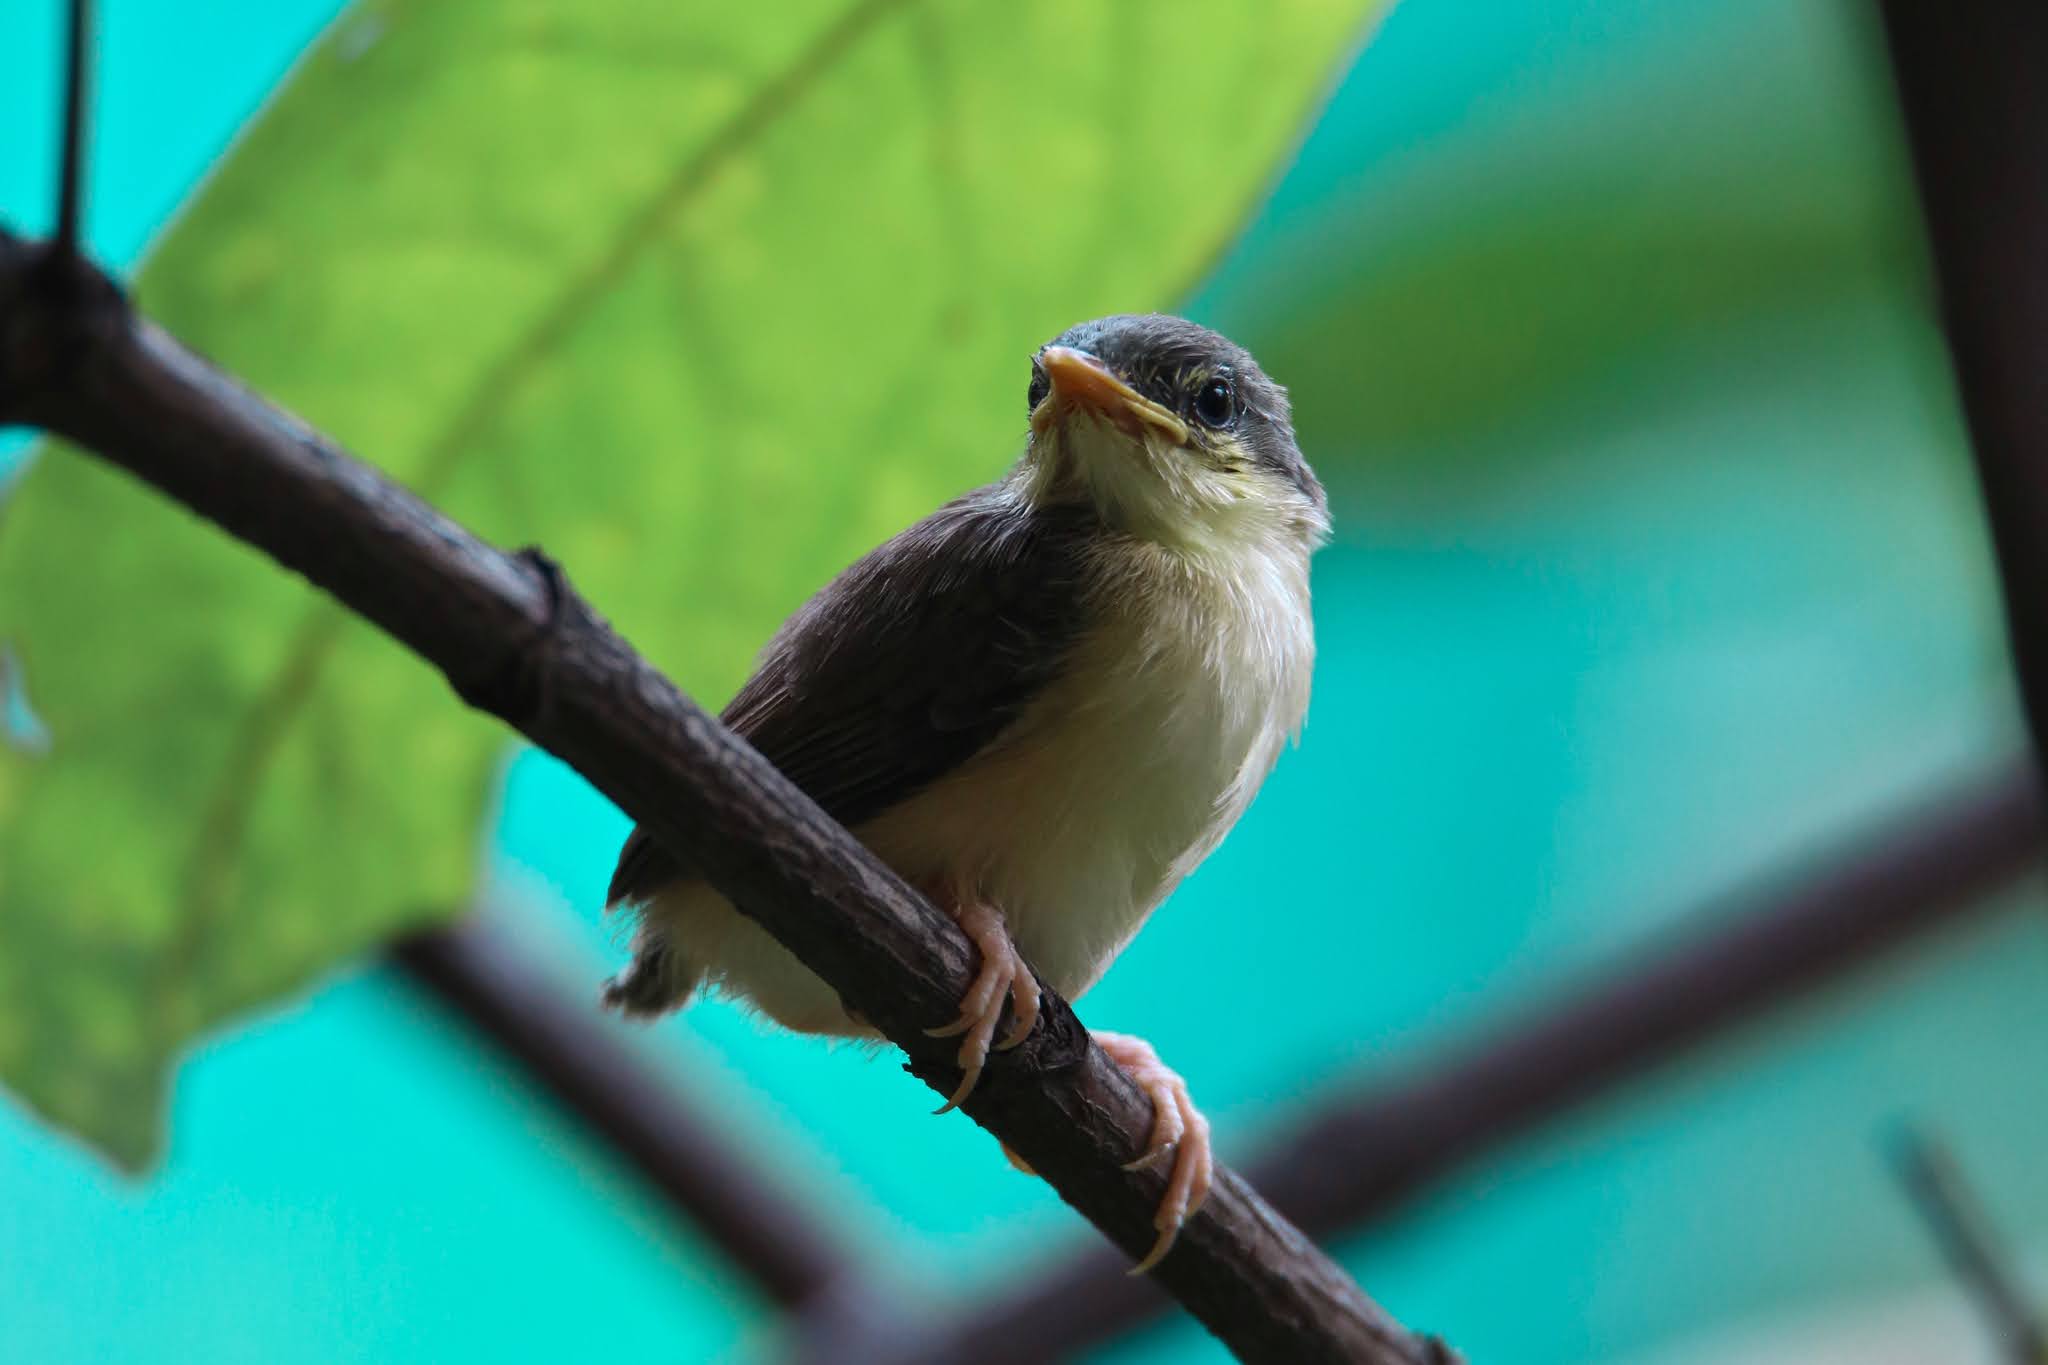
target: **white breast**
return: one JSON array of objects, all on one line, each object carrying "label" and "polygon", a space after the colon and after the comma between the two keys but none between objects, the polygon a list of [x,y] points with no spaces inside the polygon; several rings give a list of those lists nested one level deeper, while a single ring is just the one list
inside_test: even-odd
[{"label": "white breast", "polygon": [[1014,938],[1050,986],[1073,999],[1094,983],[1157,905],[1217,844],[1248,805],[1305,712],[1314,653],[1305,551],[1234,557],[1229,575],[1200,568],[1152,545],[1124,546],[1114,553],[1152,562],[1105,565],[1101,582],[1155,584],[1153,590],[1095,603],[1098,625],[1082,643],[1070,668],[997,745],[963,769],[857,833],[911,880],[985,896],[1004,911]]}]

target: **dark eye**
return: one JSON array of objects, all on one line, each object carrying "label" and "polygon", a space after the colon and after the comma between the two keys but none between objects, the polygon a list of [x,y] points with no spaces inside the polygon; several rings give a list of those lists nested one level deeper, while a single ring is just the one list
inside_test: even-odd
[{"label": "dark eye", "polygon": [[1027,414],[1035,411],[1048,395],[1050,387],[1049,377],[1040,365],[1034,360],[1027,396]]},{"label": "dark eye", "polygon": [[1214,428],[1223,428],[1231,424],[1235,416],[1234,394],[1228,379],[1212,378],[1197,394],[1193,406],[1193,414],[1202,424]]}]

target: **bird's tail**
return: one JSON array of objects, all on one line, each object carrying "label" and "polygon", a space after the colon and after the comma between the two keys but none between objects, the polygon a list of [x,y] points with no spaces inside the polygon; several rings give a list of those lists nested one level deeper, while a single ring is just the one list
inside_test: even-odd
[{"label": "bird's tail", "polygon": [[677,951],[662,928],[644,920],[635,936],[634,957],[627,967],[604,984],[603,1004],[629,1017],[648,1018],[679,1009],[691,1002],[704,972]]},{"label": "bird's tail", "polygon": [[607,913],[625,906],[639,910],[639,922],[634,935],[634,957],[626,969],[608,981],[603,990],[604,1005],[630,1017],[650,1017],[681,1008],[689,1002],[703,977],[703,970],[678,951],[666,927],[648,912],[648,901],[683,877],[683,867],[654,841],[644,829],[636,828],[625,842],[607,893]]}]

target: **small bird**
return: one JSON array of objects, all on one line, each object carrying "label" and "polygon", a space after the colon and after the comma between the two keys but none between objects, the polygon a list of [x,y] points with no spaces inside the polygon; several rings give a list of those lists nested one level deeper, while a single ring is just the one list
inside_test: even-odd
[{"label": "small bird", "polygon": [[[980,967],[955,1019],[930,1031],[962,1037],[957,1105],[974,1087],[990,1050],[1018,1045],[1037,1021],[1040,981],[1073,1000],[1093,985],[1153,912],[1241,817],[1306,713],[1314,650],[1308,562],[1328,533],[1327,496],[1296,445],[1287,395],[1239,345],[1189,321],[1157,314],[1112,316],[1072,327],[1032,357],[1025,450],[1005,477],[952,501],[848,567],[782,626],[721,718],[885,862],[955,919],[980,952]],[[836,992],[641,828],[622,848],[607,900],[639,911],[632,963],[605,986],[606,1003],[636,1017],[677,1009],[707,986],[746,1000],[783,1026],[806,1033],[876,1038]],[[1155,1125],[1134,1169],[1174,1159],[1152,1249],[1133,1273],[1155,1265],[1208,1193],[1213,1170],[1207,1126],[1181,1081],[1140,1038],[1099,1032],[1093,1036],[1153,1100]],[[1007,1037],[994,1039],[1005,999],[1014,1018]]]}]

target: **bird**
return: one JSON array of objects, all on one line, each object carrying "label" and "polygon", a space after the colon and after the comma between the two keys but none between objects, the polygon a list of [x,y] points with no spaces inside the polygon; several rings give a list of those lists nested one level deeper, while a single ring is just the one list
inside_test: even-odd
[{"label": "bird", "polygon": [[[981,957],[956,1019],[934,1023],[933,1036],[960,1036],[961,1082],[941,1113],[971,1094],[991,1050],[1017,1046],[1036,1024],[1042,985],[1078,999],[1242,816],[1306,714],[1315,651],[1309,560],[1330,535],[1328,496],[1297,445],[1288,395],[1240,345],[1191,321],[1164,314],[1122,314],[1074,325],[1031,355],[1023,451],[1002,477],[953,500],[845,568],[777,630],[720,718],[881,859],[956,921]],[[604,986],[604,1003],[629,1017],[665,1014],[714,989],[801,1033],[875,1039],[879,1035],[799,960],[640,826],[623,843],[606,901],[633,914],[631,962]],[[1158,1238],[1132,1273],[1152,1269],[1208,1195],[1215,1171],[1208,1126],[1181,1078],[1137,1035],[1093,1034],[1153,1103],[1155,1121],[1132,1170],[1173,1163],[1153,1223]],[[1013,1027],[995,1038],[1007,1000]]]}]

